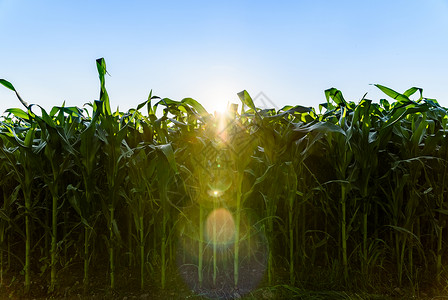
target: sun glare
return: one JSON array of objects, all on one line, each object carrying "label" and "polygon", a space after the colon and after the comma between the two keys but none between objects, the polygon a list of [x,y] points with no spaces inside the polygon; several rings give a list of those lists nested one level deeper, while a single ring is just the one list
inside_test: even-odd
[{"label": "sun glare", "polygon": [[235,233],[235,225],[232,214],[228,210],[224,208],[220,208],[211,212],[207,218],[206,225],[206,234],[209,241],[218,245],[225,245],[233,242],[234,237]]},{"label": "sun glare", "polygon": [[210,113],[217,114],[222,114],[226,112],[227,108],[228,102],[224,101],[215,101],[210,104],[211,109]]}]

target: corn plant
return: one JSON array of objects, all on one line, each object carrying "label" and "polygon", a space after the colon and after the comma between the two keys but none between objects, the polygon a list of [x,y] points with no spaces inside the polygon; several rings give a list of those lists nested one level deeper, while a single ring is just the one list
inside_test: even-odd
[{"label": "corn plant", "polygon": [[[151,225],[154,221],[154,217],[150,218],[149,214],[155,213],[154,212],[150,205],[154,202],[154,189],[151,185],[155,173],[156,161],[154,153],[154,149],[152,149],[147,145],[142,145],[139,149],[134,151],[134,155],[129,160],[130,179],[134,185],[132,197],[125,194],[122,195],[127,201],[133,219],[136,232],[137,233],[136,238],[138,242],[140,266],[140,287],[143,291],[145,283],[145,267],[146,259],[145,244],[149,233],[148,218]],[[148,147],[150,151],[147,150]]]},{"label": "corn plant", "polygon": [[[286,106],[279,110],[258,108],[246,90],[238,94],[242,105],[240,112],[235,104],[224,114],[211,115],[193,98],[185,98],[179,101],[151,95],[135,108],[126,112],[112,111],[105,85],[106,67],[104,59],[97,59],[101,95],[84,109],[63,105],[47,111],[36,104],[29,105],[20,96],[12,84],[2,79],[0,83],[14,92],[25,109],[9,108],[0,120],[0,188],[0,284],[4,285],[3,274],[11,271],[16,264],[23,265],[25,290],[31,290],[31,268],[40,269],[40,277],[48,282],[48,292],[57,292],[59,271],[72,268],[70,262],[83,264],[84,291],[90,287],[91,267],[101,261],[101,250],[108,251],[108,277],[111,289],[120,288],[118,280],[124,261],[131,272],[137,272],[140,289],[145,290],[150,279],[158,278],[161,288],[166,288],[177,258],[186,265],[193,265],[195,290],[216,289],[222,274],[230,278],[232,289],[243,289],[246,278],[243,274],[253,257],[265,268],[267,285],[286,280],[292,288],[311,286],[316,289],[326,276],[334,287],[369,288],[386,270],[397,286],[408,285],[417,293],[423,273],[442,284],[448,273],[442,262],[446,259],[447,183],[448,148],[446,138],[448,120],[447,111],[434,100],[422,97],[422,89],[414,87],[400,93],[381,85],[375,85],[392,100],[380,99],[378,103],[364,97],[357,103],[344,99],[340,90],[332,88],[325,91],[326,102],[316,109],[299,106]],[[231,239],[224,247],[219,240],[226,227],[213,217],[225,212],[231,219]],[[21,238],[24,242],[24,260],[14,253]],[[106,243],[97,242],[95,237],[102,237]]]},{"label": "corn plant", "polygon": [[39,170],[37,154],[43,147],[42,143],[34,144],[34,138],[37,130],[37,126],[33,119],[34,115],[30,111],[27,113],[19,109],[10,111],[15,113],[31,123],[29,128],[26,129],[25,133],[17,132],[21,129],[8,125],[6,126],[7,132],[1,132],[2,139],[7,139],[8,143],[13,147],[2,147],[2,152],[9,164],[8,167],[14,170],[14,178],[19,182],[23,196],[25,212],[24,211],[25,227],[25,262],[24,266],[25,278],[25,291],[29,292],[31,281],[30,275],[31,251],[31,242],[32,230],[31,232],[33,193],[33,182],[36,175],[35,170]]},{"label": "corn plant", "polygon": [[[72,157],[75,153],[70,141],[70,135],[74,132],[70,130],[75,123],[66,124],[67,119],[63,116],[63,110],[61,109],[56,124],[43,108],[41,107],[42,117],[36,117],[36,121],[39,125],[40,131],[40,140],[45,143],[44,154],[47,159],[47,164],[51,167],[48,173],[43,175],[43,179],[49,190],[52,198],[51,219],[52,228],[51,232],[51,277],[49,290],[54,292],[56,281],[56,276],[57,242],[58,213],[61,195],[60,186],[63,184],[61,180],[65,173],[70,167]],[[52,113],[56,113],[55,109]]]},{"label": "corn plant", "polygon": [[[7,171],[7,156],[3,156],[5,150],[4,147],[3,141],[0,137],[0,146],[3,150],[0,150],[2,163],[0,169],[6,176],[0,179],[0,186],[2,186],[2,192],[3,204],[0,210],[0,276],[0,287],[3,286],[3,276],[5,272],[9,270],[11,263],[11,241],[12,231],[20,232],[22,236],[24,234],[14,220],[14,210],[13,210],[15,203],[18,199],[18,194],[20,190],[20,186],[16,185],[13,178],[14,174],[13,171]],[[4,254],[7,254],[7,267],[5,268]]]},{"label": "corn plant", "polygon": [[75,163],[81,172],[82,178],[77,185],[71,184],[67,187],[69,194],[69,199],[70,203],[79,216],[84,229],[84,242],[82,254],[83,260],[83,284],[85,289],[89,286],[89,267],[91,254],[89,249],[93,228],[93,224],[96,218],[95,208],[94,204],[95,194],[97,192],[96,179],[98,175],[98,160],[99,150],[101,145],[98,137],[96,131],[99,110],[97,110],[89,124],[83,126],[77,142],[76,148],[78,152],[75,156]]}]

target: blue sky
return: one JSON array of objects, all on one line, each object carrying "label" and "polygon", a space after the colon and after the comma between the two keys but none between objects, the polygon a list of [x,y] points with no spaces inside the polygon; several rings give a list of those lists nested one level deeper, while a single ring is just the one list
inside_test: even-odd
[{"label": "blue sky", "polygon": [[[100,88],[94,59],[104,56],[110,76],[105,80],[113,109],[119,106],[121,111],[134,107],[146,99],[151,89],[155,95],[178,100],[189,96],[202,103],[210,112],[231,102],[238,102],[237,93],[245,89],[254,97],[262,92],[278,107],[297,104],[316,107],[325,100],[324,90],[333,87],[340,89],[348,100],[358,101],[368,91],[367,97],[376,101],[385,96],[370,84],[379,83],[401,92],[412,86],[422,87],[424,96],[437,99],[441,105],[448,106],[448,98],[445,89],[448,83],[448,0],[304,1],[94,1],[46,1],[0,0],[0,77],[12,82],[26,102],[39,104],[48,109],[65,101],[68,106],[79,106],[98,98]],[[0,86],[0,111],[20,105],[12,92]]]}]

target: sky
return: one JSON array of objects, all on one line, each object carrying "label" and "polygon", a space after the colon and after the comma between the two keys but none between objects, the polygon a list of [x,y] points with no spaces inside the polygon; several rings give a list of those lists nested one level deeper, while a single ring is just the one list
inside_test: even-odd
[{"label": "sky", "polygon": [[[358,102],[367,93],[366,97],[375,101],[387,97],[371,84],[381,84],[400,92],[414,86],[423,88],[423,96],[437,99],[442,106],[448,107],[448,96],[445,90],[448,84],[448,0],[404,0],[326,1],[322,0],[270,1],[194,1],[83,1],[52,1],[0,0],[0,77],[11,82],[26,102],[42,105],[46,110],[63,104],[80,107],[99,98],[99,82],[95,59],[105,57],[108,73],[106,84],[113,110],[127,111],[146,100],[151,90],[156,96],[179,100],[189,97],[196,99],[210,112],[225,108],[228,102],[239,103],[237,93],[246,89],[258,105],[280,108],[287,105],[317,106],[325,101],[324,90],[334,87],[340,89],[347,100]],[[13,92],[0,86],[0,114],[9,108],[22,106]]]}]

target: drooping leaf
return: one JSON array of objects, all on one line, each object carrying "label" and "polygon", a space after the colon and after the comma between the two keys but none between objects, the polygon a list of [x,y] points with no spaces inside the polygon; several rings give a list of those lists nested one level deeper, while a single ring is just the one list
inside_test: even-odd
[{"label": "drooping leaf", "polygon": [[4,79],[0,79],[0,84],[1,84],[7,88],[15,92],[16,95],[19,100],[22,104],[23,105],[28,109],[29,106],[28,103],[23,100],[20,96],[17,91],[12,84],[8,81]]},{"label": "drooping leaf", "polygon": [[399,93],[387,87],[377,84],[374,85],[377,87],[387,95],[392,98],[398,101],[403,102],[411,102],[411,101],[408,97],[408,96]]},{"label": "drooping leaf", "polygon": [[324,132],[322,133],[329,132],[334,132],[339,133],[343,135],[346,135],[345,131],[339,126],[336,125],[328,122],[318,122],[308,126],[304,126],[296,125],[292,130],[300,132],[304,132],[304,133],[316,131],[317,132]]},{"label": "drooping leaf", "polygon": [[260,116],[254,103],[248,92],[245,89],[237,94],[242,103],[254,111],[255,115],[256,114],[259,118]]},{"label": "drooping leaf", "polygon": [[413,87],[409,89],[404,92],[403,95],[409,97],[415,93],[417,91],[421,92],[420,93],[420,98],[416,101],[418,102],[422,99],[422,95],[423,89],[421,88]]},{"label": "drooping leaf", "polygon": [[1,84],[7,88],[15,92],[16,91],[13,85],[8,81],[4,79],[0,79],[0,84]]},{"label": "drooping leaf", "polygon": [[160,150],[164,155],[168,161],[171,167],[176,174],[178,173],[177,166],[175,159],[174,152],[172,147],[171,144],[165,144],[161,145],[157,145],[156,148]]},{"label": "drooping leaf", "polygon": [[187,104],[191,106],[202,116],[208,116],[209,114],[206,110],[200,103],[195,100],[191,98],[185,98],[180,102]]},{"label": "drooping leaf", "polygon": [[327,101],[327,103],[330,103],[330,97],[337,105],[342,106],[347,106],[347,102],[344,98],[341,91],[335,88],[332,88],[325,90],[325,94]]},{"label": "drooping leaf", "polygon": [[18,118],[24,119],[25,120],[29,120],[29,116],[26,112],[21,109],[17,108],[10,108],[4,111],[10,113],[11,113]]}]

